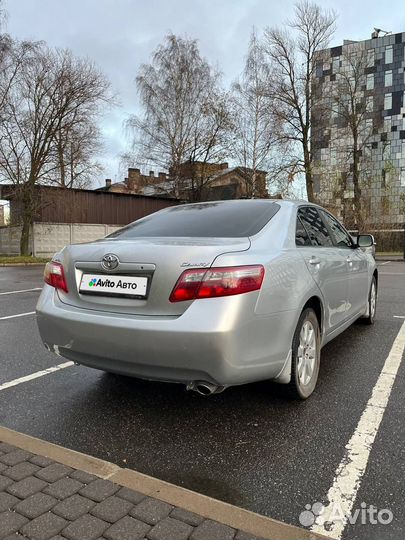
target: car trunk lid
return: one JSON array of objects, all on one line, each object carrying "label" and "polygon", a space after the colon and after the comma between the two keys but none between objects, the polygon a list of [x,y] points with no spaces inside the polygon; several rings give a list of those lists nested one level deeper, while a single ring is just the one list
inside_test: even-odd
[{"label": "car trunk lid", "polygon": [[[249,238],[177,238],[137,238],[129,240],[102,240],[91,243],[67,246],[61,253],[59,257],[65,269],[68,288],[68,294],[58,289],[58,294],[62,302],[85,309],[145,316],[180,316],[192,302],[171,303],[169,299],[171,291],[183,271],[190,268],[209,268],[217,256],[225,253],[249,250],[250,244]],[[88,286],[91,280],[101,279],[101,285],[122,278],[128,281],[143,277],[139,282],[143,286],[146,282],[146,296],[128,295],[128,291],[119,291],[120,296],[106,292],[100,293]],[[117,267],[109,270],[102,265],[103,257],[110,255],[117,257],[119,262]]]}]

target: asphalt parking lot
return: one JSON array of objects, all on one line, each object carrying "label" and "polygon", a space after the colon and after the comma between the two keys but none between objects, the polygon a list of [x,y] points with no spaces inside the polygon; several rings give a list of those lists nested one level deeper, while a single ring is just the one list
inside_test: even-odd
[{"label": "asphalt parking lot", "polygon": [[[395,341],[405,321],[405,264],[401,262],[380,263],[380,281],[377,320],[372,328],[358,322],[323,349],[320,378],[315,394],[305,402],[288,401],[283,395],[283,387],[266,382],[230,389],[221,394],[205,398],[176,385],[152,383],[110,375],[91,369],[74,365],[34,378],[28,376],[64,362],[44,349],[37,331],[34,311],[42,281],[42,267],[0,267],[0,424],[7,427],[116,463],[294,525],[300,525],[299,516],[309,503],[324,502],[345,457],[346,448],[357,428]],[[356,522],[346,526],[341,538],[373,538],[396,539],[405,535],[405,510],[403,488],[405,481],[405,432],[403,428],[405,412],[405,362],[401,362],[375,438],[369,441],[368,462],[355,482],[353,508],[361,508],[361,503],[392,511],[394,518],[389,525]]]}]

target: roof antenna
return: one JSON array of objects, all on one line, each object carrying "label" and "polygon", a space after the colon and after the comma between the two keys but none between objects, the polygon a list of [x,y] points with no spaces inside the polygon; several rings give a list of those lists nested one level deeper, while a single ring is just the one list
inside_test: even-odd
[{"label": "roof antenna", "polygon": [[374,39],[378,38],[380,33],[383,33],[384,35],[385,36],[393,33],[391,32],[393,31],[387,31],[379,28],[375,28],[374,26],[374,31],[371,35],[372,39]]}]

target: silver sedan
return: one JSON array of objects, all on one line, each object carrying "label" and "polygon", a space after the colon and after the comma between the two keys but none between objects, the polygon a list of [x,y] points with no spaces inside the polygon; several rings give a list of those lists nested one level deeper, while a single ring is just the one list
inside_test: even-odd
[{"label": "silver sedan", "polygon": [[239,200],[191,204],[168,208],[134,222],[102,240],[67,246],[48,263],[45,270],[45,284],[37,305],[37,320],[42,339],[48,349],[77,363],[107,371],[146,379],[181,383],[203,394],[219,392],[228,386],[270,379],[284,384],[291,395],[305,400],[313,392],[318,378],[321,347],[334,338],[360,317],[372,325],[376,311],[378,274],[374,258],[367,248],[373,245],[373,236],[361,235],[354,240],[332,215],[320,207],[306,202],[265,200]]}]

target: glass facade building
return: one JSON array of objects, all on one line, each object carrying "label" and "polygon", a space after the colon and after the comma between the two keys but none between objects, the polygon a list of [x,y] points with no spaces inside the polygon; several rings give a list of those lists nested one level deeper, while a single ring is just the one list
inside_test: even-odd
[{"label": "glass facade building", "polygon": [[402,228],[405,220],[405,32],[357,42],[345,41],[343,45],[317,52],[313,81],[313,91],[316,99],[312,115],[311,145],[313,156],[313,168],[314,190],[318,200],[354,228],[356,224],[353,202],[354,195],[353,172],[358,170],[364,221],[370,227]]}]

